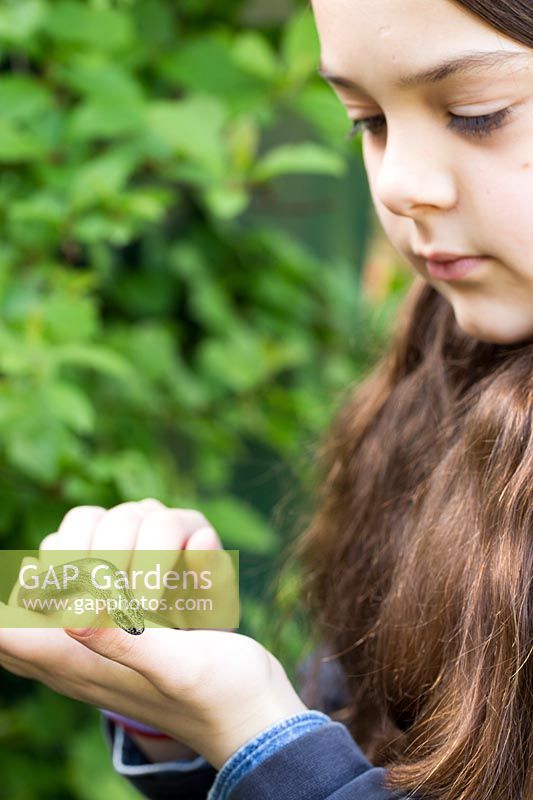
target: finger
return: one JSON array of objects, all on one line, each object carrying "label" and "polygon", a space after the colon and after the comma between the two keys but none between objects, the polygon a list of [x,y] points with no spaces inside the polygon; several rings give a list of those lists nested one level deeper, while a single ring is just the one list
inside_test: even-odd
[{"label": "finger", "polygon": [[[150,682],[129,667],[119,664],[88,648],[83,648],[61,628],[0,628],[0,663],[14,666],[31,678],[31,672],[49,685],[54,681],[58,691],[67,694],[72,686],[79,687],[79,698],[107,707],[103,695],[111,692],[116,699],[122,698],[131,703],[132,699],[145,698],[147,703],[159,696]],[[80,693],[86,691],[86,696],[82,698]],[[90,696],[97,698],[91,701]],[[0,603],[0,619],[2,610]],[[21,612],[27,615],[31,612]]]},{"label": "finger", "polygon": [[64,550],[80,550],[84,556],[89,554],[94,527],[106,512],[105,508],[98,506],[79,506],[69,510],[64,517],[58,529],[57,534],[64,544]]},{"label": "finger", "polygon": [[[0,627],[0,654],[10,658],[37,664],[42,664],[55,660],[64,663],[65,652],[61,652],[66,638],[68,654],[76,654],[76,648],[69,647],[69,642],[61,628],[50,628],[30,627],[37,624],[38,614],[21,608],[17,609],[6,608],[4,604],[0,602],[0,625],[5,624],[12,626],[14,622],[20,623],[20,627]],[[69,667],[75,666],[68,660]]]},{"label": "finger", "polygon": [[194,510],[173,508],[163,508],[145,516],[139,528],[137,536],[136,549],[147,550],[179,550],[184,548],[191,536],[195,534],[198,529],[207,528],[211,529],[216,539],[216,533],[203,514]]},{"label": "finger", "polygon": [[105,513],[96,525],[91,539],[90,554],[98,553],[111,550],[118,551],[114,559],[117,569],[128,570],[133,549],[134,550],[139,526],[143,517],[135,507],[136,504],[124,504],[115,507]]},{"label": "finger", "polygon": [[[71,549],[86,550],[85,555],[89,554],[94,531],[97,524],[108,511],[102,506],[85,505],[70,509],[64,517],[58,529],[57,534],[65,543],[63,547],[59,546],[55,549]],[[164,505],[152,497],[139,502],[130,502],[119,504],[112,509],[135,509],[141,516]]]},{"label": "finger", "polygon": [[140,501],[129,501],[118,504],[112,507],[109,511],[112,511],[117,509],[134,510],[142,516],[145,516],[153,511],[164,509],[166,506],[155,498],[147,498]]},{"label": "finger", "polygon": [[[217,548],[216,556],[195,555],[195,550],[202,550],[201,546],[196,549],[194,543],[183,552],[182,568],[186,571],[190,569],[196,572],[202,569],[202,563],[211,568],[213,583],[212,596],[215,601],[213,620],[213,627],[209,626],[209,630],[232,630],[231,623],[228,627],[226,621],[238,619],[240,605],[239,594],[238,566],[234,561],[233,553],[222,548]],[[203,548],[205,552],[214,548]],[[203,623],[200,628],[206,628]],[[206,618],[202,617],[202,622]]]},{"label": "finger", "polygon": [[195,648],[194,644],[199,640],[185,639],[191,633],[184,631],[160,628],[147,628],[141,636],[132,636],[117,628],[103,628],[81,629],[65,628],[66,633],[85,647],[110,660],[134,670],[147,679],[163,692],[172,684],[177,696],[195,686],[205,663],[205,647],[200,640]]},{"label": "finger", "polygon": [[4,669],[19,677],[26,678],[33,678],[37,677],[37,671],[25,662],[23,663],[8,657],[0,653],[0,666]]},{"label": "finger", "polygon": [[[156,511],[166,508],[161,502],[153,498],[147,498],[138,502],[126,502],[116,505],[106,512],[107,520],[102,518],[94,530],[91,545],[91,550],[125,550],[124,555],[118,558],[117,567],[126,570],[130,567],[132,555],[136,547],[139,526],[143,519]],[[133,522],[129,530],[125,521],[128,517],[122,517],[120,524],[116,524],[116,515],[121,513],[128,515]],[[110,514],[114,515],[109,519]]]},{"label": "finger", "polygon": [[186,509],[180,508],[178,509],[173,509],[179,512],[181,523],[186,534],[187,541],[198,529],[204,527],[212,527],[208,519],[199,511],[195,509]]},{"label": "finger", "polygon": [[186,549],[191,550],[211,550],[222,549],[222,544],[214,528],[210,526],[206,526],[201,528],[200,528],[193,533],[187,542]]},{"label": "finger", "polygon": [[[186,546],[186,550],[196,551],[205,550],[223,550],[222,544],[215,530],[212,526],[204,526],[195,531],[189,539]],[[230,632],[236,629],[231,628],[223,628],[220,630],[224,630]],[[234,574],[232,569],[232,581]],[[183,627],[189,627],[184,625]]]},{"label": "finger", "polygon": [[[172,508],[152,513],[143,520],[138,532],[136,548],[132,558],[131,570],[154,569],[149,555],[148,562],[144,550],[157,551],[157,561],[160,566],[162,575],[177,567],[177,553],[186,547],[192,536],[195,536],[198,530],[210,531],[209,538],[211,546],[203,549],[213,549],[212,544],[217,538],[213,527],[205,525],[205,516],[196,510]],[[154,589],[142,592],[149,599],[161,599],[165,593],[166,588],[163,581],[159,581]],[[173,617],[174,627],[187,628],[192,627],[183,609],[179,615]],[[196,527],[204,523],[203,529]]]},{"label": "finger", "polygon": [[54,532],[47,535],[41,542],[39,548],[39,552],[51,550],[61,550],[65,549],[65,544],[64,539],[60,536],[58,532]]},{"label": "finger", "polygon": [[169,550],[176,551],[182,548],[189,535],[180,509],[168,508],[155,511],[144,517],[138,531],[136,546],[137,550]]},{"label": "finger", "polygon": [[[58,532],[54,532],[45,537],[40,544],[39,553],[39,562],[41,570],[43,570],[51,565],[58,566],[58,560],[56,554],[59,551],[71,550],[73,548],[67,546],[65,540]],[[83,554],[87,553],[84,549]]]},{"label": "finger", "polygon": [[[131,574],[136,570],[146,571],[148,563],[151,570],[154,566],[153,557],[146,556],[146,551],[156,551],[157,561],[160,565],[162,574],[164,574],[175,566],[178,552],[182,549],[187,539],[187,535],[180,510],[168,508],[153,512],[144,518],[139,527],[135,548],[131,560]],[[160,581],[154,589],[142,592],[151,598],[160,599],[164,592],[165,588]]]}]

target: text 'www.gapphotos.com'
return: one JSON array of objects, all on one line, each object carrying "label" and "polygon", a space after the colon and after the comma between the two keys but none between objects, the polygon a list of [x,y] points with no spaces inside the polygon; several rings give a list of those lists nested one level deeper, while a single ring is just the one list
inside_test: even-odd
[{"label": "text 'www.gapphotos.com'", "polygon": [[173,611],[190,612],[205,612],[213,610],[213,601],[208,598],[178,598],[170,604],[164,598],[160,599],[143,597],[126,600],[122,598],[102,598],[80,597],[75,599],[61,598],[25,598],[21,603],[26,610],[40,612],[67,612],[71,611],[77,614],[82,614],[86,612],[97,613],[105,612],[110,613],[118,610],[126,612],[139,610],[156,612],[162,614]]}]

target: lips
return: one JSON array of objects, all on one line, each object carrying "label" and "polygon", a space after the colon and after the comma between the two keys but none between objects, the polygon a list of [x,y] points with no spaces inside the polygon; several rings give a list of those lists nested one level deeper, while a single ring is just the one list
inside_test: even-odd
[{"label": "lips", "polygon": [[474,258],[478,256],[440,251],[430,251],[432,252],[418,253],[416,254],[427,261],[438,262],[447,262],[456,261],[467,258]]},{"label": "lips", "polygon": [[441,250],[435,249],[423,252],[414,250],[414,254],[420,258],[424,259],[426,263],[426,269],[430,276],[438,280],[459,280],[479,267],[483,262],[487,260],[487,256],[481,256]]},{"label": "lips", "polygon": [[448,281],[459,280],[471,273],[487,260],[485,256],[467,256],[448,260],[428,259],[426,262],[428,272],[434,279]]}]

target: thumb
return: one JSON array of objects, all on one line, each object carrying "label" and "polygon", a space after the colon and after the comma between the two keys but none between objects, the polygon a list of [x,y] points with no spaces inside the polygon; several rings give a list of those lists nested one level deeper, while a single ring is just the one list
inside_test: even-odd
[{"label": "thumb", "polygon": [[169,658],[168,647],[168,633],[181,633],[177,631],[172,631],[164,629],[146,629],[141,636],[134,636],[119,628],[102,627],[100,628],[64,628],[65,632],[71,637],[87,648],[111,660],[133,669],[150,679],[154,676],[160,674]]}]

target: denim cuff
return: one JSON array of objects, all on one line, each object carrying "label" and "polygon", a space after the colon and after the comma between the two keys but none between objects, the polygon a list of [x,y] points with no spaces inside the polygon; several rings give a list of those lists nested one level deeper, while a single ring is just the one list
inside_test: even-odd
[{"label": "denim cuff", "polygon": [[238,782],[264,760],[295,739],[322,725],[333,722],[329,716],[317,710],[309,710],[294,715],[271,726],[246,743],[233,754],[223,765],[217,774],[206,800],[226,800]]}]

